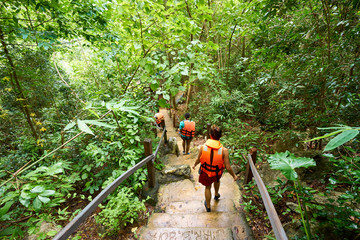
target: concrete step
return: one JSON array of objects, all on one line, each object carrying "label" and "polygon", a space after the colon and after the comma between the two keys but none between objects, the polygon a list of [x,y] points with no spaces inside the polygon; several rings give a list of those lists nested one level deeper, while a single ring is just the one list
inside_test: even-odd
[{"label": "concrete step", "polygon": [[155,213],[150,216],[148,223],[148,228],[189,228],[193,227],[204,228],[230,228],[235,225],[243,225],[241,219],[238,214],[234,213],[210,212],[202,212],[204,213],[188,214],[177,214],[159,213]]},{"label": "concrete step", "polygon": [[188,179],[184,179],[186,180],[174,182],[169,184],[163,185],[160,187],[158,197],[159,195],[159,204],[168,204],[169,202],[184,201],[192,200],[196,200],[200,199],[201,193],[203,194],[203,191],[197,191],[193,182],[192,182]]},{"label": "concrete step", "polygon": [[[188,213],[186,214],[197,213],[205,213],[206,211],[205,209],[203,200],[192,200],[188,201],[170,202],[167,206],[165,210],[166,213],[173,214],[181,214]],[[217,201],[212,200],[211,203],[211,211],[214,212],[235,212],[236,210],[235,206],[232,200],[228,199],[221,199],[221,198]]]},{"label": "concrete step", "polygon": [[144,228],[140,234],[140,240],[185,240],[183,239],[190,240],[195,240],[199,239],[204,240],[222,240],[233,239],[232,234],[231,228]]}]

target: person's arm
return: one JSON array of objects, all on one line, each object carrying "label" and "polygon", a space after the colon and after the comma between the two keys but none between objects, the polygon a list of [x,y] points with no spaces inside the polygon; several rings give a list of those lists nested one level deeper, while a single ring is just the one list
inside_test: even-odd
[{"label": "person's arm", "polygon": [[228,149],[224,148],[223,149],[223,154],[225,167],[227,170],[231,175],[234,179],[235,182],[238,178],[233,171],[233,169],[231,167],[229,158],[229,154]]},{"label": "person's arm", "polygon": [[184,129],[185,123],[184,125],[184,121],[181,121],[179,125],[179,126],[180,131],[183,127]]},{"label": "person's arm", "polygon": [[184,121],[181,121],[179,125],[178,131],[180,134],[181,129],[184,128]]},{"label": "person's arm", "polygon": [[200,146],[199,153],[197,158],[192,168],[195,169],[195,168],[200,162],[200,158],[202,153],[203,147],[204,146]]}]

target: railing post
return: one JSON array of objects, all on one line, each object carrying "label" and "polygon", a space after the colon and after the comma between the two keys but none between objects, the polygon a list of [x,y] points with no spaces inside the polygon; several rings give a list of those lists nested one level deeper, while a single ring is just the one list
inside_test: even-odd
[{"label": "railing post", "polygon": [[161,125],[161,126],[163,129],[164,132],[165,130],[164,137],[164,143],[167,144],[168,143],[167,134],[167,130],[165,128],[165,120],[162,120]]},{"label": "railing post", "polygon": [[[248,160],[246,167],[246,170],[245,175],[244,184],[248,184],[251,180],[253,176],[250,166],[250,164]],[[257,149],[255,148],[251,148],[249,153],[250,153],[252,161],[254,164],[255,166],[257,154]]]},{"label": "railing post", "polygon": [[173,127],[176,128],[176,114],[174,111],[173,118]]},{"label": "railing post", "polygon": [[211,123],[207,123],[207,139],[210,139],[210,135]]},{"label": "railing post", "polygon": [[[148,184],[149,188],[153,188],[155,185],[155,174],[154,161],[152,160],[147,163],[148,177]],[[146,157],[152,154],[152,140],[150,139],[145,139],[143,142],[144,146],[145,156]]]}]

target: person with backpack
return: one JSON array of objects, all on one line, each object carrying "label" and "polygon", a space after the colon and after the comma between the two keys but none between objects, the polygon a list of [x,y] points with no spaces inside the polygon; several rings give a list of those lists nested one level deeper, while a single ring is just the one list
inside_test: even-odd
[{"label": "person with backpack", "polygon": [[185,120],[181,121],[179,126],[180,134],[181,137],[183,141],[182,145],[183,147],[183,154],[190,154],[189,152],[190,148],[190,144],[195,134],[195,122],[189,120],[190,116],[190,113],[185,113]]},{"label": "person with backpack", "polygon": [[159,128],[161,127],[161,123],[163,119],[164,121],[164,114],[159,112],[160,113],[156,113],[154,117],[156,122],[157,127]]},{"label": "person with backpack", "polygon": [[199,182],[205,186],[205,199],[204,204],[207,212],[211,211],[210,205],[211,197],[211,186],[213,182],[214,184],[215,195],[214,198],[215,200],[219,200],[220,196],[219,191],[220,183],[220,179],[222,175],[225,168],[231,175],[235,181],[238,179],[231,167],[229,159],[229,154],[228,150],[219,141],[222,135],[221,129],[217,125],[212,125],[210,132],[210,139],[208,139],[204,145],[200,147],[199,153],[197,159],[193,166],[193,170],[200,162],[201,164],[199,170]]}]

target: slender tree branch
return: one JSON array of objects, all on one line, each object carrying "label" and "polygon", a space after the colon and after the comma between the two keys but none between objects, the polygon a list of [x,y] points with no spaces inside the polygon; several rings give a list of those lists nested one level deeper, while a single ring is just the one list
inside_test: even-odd
[{"label": "slender tree branch", "polygon": [[233,30],[230,37],[228,49],[228,67],[230,64],[230,60],[231,48],[232,38],[233,36],[237,26],[237,22],[236,22]]},{"label": "slender tree branch", "polygon": [[[187,11],[190,19],[192,19],[192,17],[189,5],[187,0],[185,0],[186,6]],[[193,41],[193,35],[191,32],[190,37],[191,41]]]},{"label": "slender tree branch", "polygon": [[86,103],[78,96],[78,95],[70,86],[62,77],[62,76],[59,71],[55,62],[55,60],[53,60],[54,65],[57,72],[60,78],[64,83],[71,91],[74,96],[80,101],[84,104]]},{"label": "slender tree branch", "polygon": [[[139,63],[136,69],[132,75],[123,93],[122,94],[122,95],[125,94],[133,79],[135,75],[140,67],[140,65]],[[147,57],[146,56],[152,48],[154,46],[159,43],[157,42],[155,43],[151,46],[150,47],[144,54],[143,58]]]},{"label": "slender tree branch", "polygon": [[140,24],[140,31],[141,37],[142,47],[143,53],[145,53],[145,49],[143,35],[143,30],[141,17],[137,11],[137,13],[139,18]]},{"label": "slender tree branch", "polygon": [[34,26],[36,28],[45,23],[54,21],[55,22],[53,19],[54,18],[51,18],[38,24]]},{"label": "slender tree branch", "polygon": [[144,29],[144,33],[145,32],[153,25],[157,23],[157,22],[155,19],[149,26]]}]

